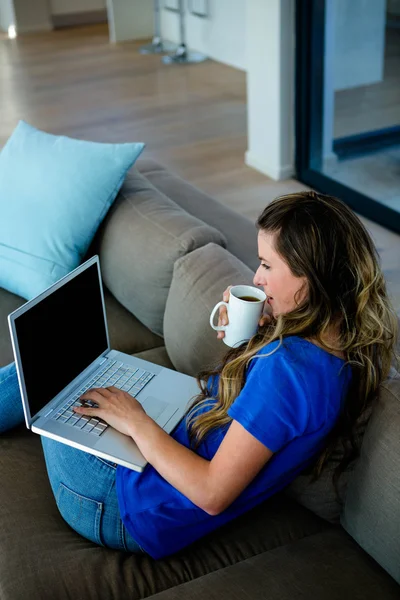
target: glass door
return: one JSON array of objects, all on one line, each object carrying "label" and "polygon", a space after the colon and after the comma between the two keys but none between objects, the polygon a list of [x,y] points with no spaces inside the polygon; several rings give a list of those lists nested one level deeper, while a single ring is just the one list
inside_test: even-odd
[{"label": "glass door", "polygon": [[296,4],[296,159],[298,179],[322,192],[338,196],[360,214],[400,233],[400,0],[299,0]]}]

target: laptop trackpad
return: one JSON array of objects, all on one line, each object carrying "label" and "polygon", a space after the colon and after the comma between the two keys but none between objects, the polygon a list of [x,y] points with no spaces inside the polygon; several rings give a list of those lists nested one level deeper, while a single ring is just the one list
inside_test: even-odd
[{"label": "laptop trackpad", "polygon": [[169,404],[156,398],[152,396],[148,396],[143,402],[141,402],[142,406],[149,417],[150,416],[155,422],[169,405]]}]

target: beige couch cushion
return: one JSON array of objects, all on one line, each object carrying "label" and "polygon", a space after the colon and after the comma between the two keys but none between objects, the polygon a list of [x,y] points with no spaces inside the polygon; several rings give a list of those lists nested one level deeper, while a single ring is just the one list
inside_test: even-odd
[{"label": "beige couch cushion", "polygon": [[242,283],[252,285],[253,275],[252,271],[237,258],[220,246],[211,243],[179,259],[175,264],[171,286],[167,301],[164,319],[164,336],[166,348],[172,362],[178,371],[194,376],[208,366],[215,366],[226,352],[228,348],[221,340],[217,340],[217,333],[209,326],[209,317],[212,309],[222,298],[223,291],[229,286]]},{"label": "beige couch cushion", "polygon": [[189,214],[151,185],[149,181],[133,168],[129,173],[122,188],[99,233],[98,239],[102,276],[107,286],[120,303],[156,334],[163,335],[163,316],[175,261],[190,252],[211,242],[225,246],[226,240],[222,234],[199,219]]},{"label": "beige couch cushion", "polygon": [[162,338],[151,331],[140,322],[136,317],[120,304],[108,290],[104,287],[104,294],[106,309],[107,321],[111,348],[128,354],[132,354],[161,346],[165,343]]},{"label": "beige couch cushion", "polygon": [[139,358],[173,370],[175,370],[173,365],[167,353],[165,346],[161,346],[159,347],[150,349],[136,353],[133,355]]},{"label": "beige couch cushion", "polygon": [[[343,446],[339,441],[333,453],[327,462],[321,475],[317,481],[310,482],[310,477],[312,466],[309,471],[297,477],[285,490],[286,495],[292,498],[322,518],[332,523],[340,523],[340,519],[344,505],[347,493],[348,484],[351,478],[355,467],[358,461],[354,460],[346,470],[341,475],[338,482],[338,487],[339,499],[337,496],[333,483],[333,475],[336,468],[343,458]],[[364,435],[372,410],[370,407],[358,420],[355,432],[355,440],[358,447],[361,446]]]},{"label": "beige couch cushion", "polygon": [[389,600],[399,600],[399,587],[375,561],[371,560],[341,528],[332,529],[306,537],[291,544],[282,545],[276,549],[258,555],[221,570],[216,570],[202,577],[151,596],[146,600]]},{"label": "beige couch cushion", "polygon": [[26,302],[26,300],[0,287],[0,367],[8,364],[14,360],[7,318],[9,314]]},{"label": "beige couch cushion", "polygon": [[255,271],[259,265],[257,249],[257,232],[254,222],[226,205],[211,197],[201,190],[195,187],[174,173],[167,170],[152,159],[140,158],[135,165],[155,187],[170,198],[189,213],[216,228],[223,234],[227,242],[225,247],[251,269]]},{"label": "beige couch cushion", "polygon": [[383,384],[379,400],[373,411],[371,419],[366,431],[361,449],[361,455],[350,481],[342,520],[342,524],[348,533],[400,584],[400,403],[400,374],[396,373]]}]

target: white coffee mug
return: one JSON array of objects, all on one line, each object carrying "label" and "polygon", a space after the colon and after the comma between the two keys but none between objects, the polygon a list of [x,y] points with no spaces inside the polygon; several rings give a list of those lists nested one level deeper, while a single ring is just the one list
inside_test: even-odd
[{"label": "white coffee mug", "polygon": [[[217,331],[224,331],[225,333],[223,340],[225,344],[231,347],[237,347],[242,343],[249,340],[257,331],[260,318],[263,310],[263,306],[266,299],[266,295],[262,290],[252,286],[246,285],[235,285],[230,290],[229,303],[222,301],[216,304],[210,316],[210,324],[213,329]],[[228,325],[220,326],[214,325],[214,316],[221,305],[226,306],[228,315]]]}]

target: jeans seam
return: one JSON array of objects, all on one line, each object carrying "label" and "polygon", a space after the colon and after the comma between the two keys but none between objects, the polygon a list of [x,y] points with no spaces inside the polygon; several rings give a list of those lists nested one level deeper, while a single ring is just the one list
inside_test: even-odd
[{"label": "jeans seam", "polygon": [[[131,551],[130,551],[126,542],[126,539],[125,532],[127,533],[132,537],[127,528],[124,524],[122,520],[121,518],[121,520],[122,526],[124,534],[124,545],[126,549],[127,552],[133,552]],[[136,538],[133,538],[135,543],[143,554],[146,554],[146,552],[142,547],[137,541]]]},{"label": "jeans seam", "polygon": [[95,529],[96,537],[98,537],[99,543],[104,546],[105,546],[105,544],[102,536],[101,527],[101,518],[103,514],[103,504],[101,503],[97,503],[98,505],[96,512],[95,521]]},{"label": "jeans seam", "polygon": [[[107,467],[113,471],[114,478],[106,495],[105,494],[106,501],[105,499],[106,504],[116,484],[116,474],[117,464],[111,464],[107,461],[98,456],[94,457],[99,461],[106,467]],[[117,503],[118,516],[117,527],[117,536],[119,547],[119,549],[123,549],[128,552],[126,545],[123,532],[123,523],[119,513],[119,508]],[[99,534],[101,537],[101,523],[99,529]]]},{"label": "jeans seam", "polygon": [[124,531],[124,527],[121,517],[119,520],[119,527],[118,525],[119,532],[119,536],[121,547],[126,551],[128,551],[125,538]]}]

